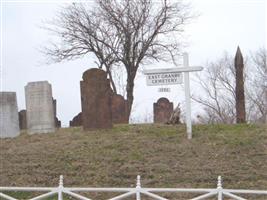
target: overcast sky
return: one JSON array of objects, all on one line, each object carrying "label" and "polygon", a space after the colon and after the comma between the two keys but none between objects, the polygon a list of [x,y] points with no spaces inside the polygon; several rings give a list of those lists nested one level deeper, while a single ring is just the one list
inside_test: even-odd
[{"label": "overcast sky", "polygon": [[[29,82],[47,80],[52,84],[53,97],[57,99],[58,112],[58,116],[64,126],[68,126],[69,122],[77,113],[81,111],[80,94],[80,82],[83,72],[89,68],[96,67],[92,56],[88,56],[80,60],[49,65],[40,65],[44,60],[43,56],[38,50],[39,47],[46,44],[51,36],[44,30],[40,28],[43,21],[52,19],[63,4],[64,3],[54,3],[42,1],[41,3],[36,0],[35,3],[19,1],[13,2],[7,0],[2,3],[2,28],[1,32],[2,40],[2,62],[1,87],[3,91],[15,91],[17,94],[18,105],[19,109],[25,109],[25,101],[24,86]],[[200,13],[200,17],[187,27],[186,31],[187,41],[189,45],[184,51],[189,52],[189,62],[193,65],[201,65],[205,68],[205,63],[220,57],[226,51],[234,55],[238,44],[245,56],[261,47],[266,47],[266,0],[193,0],[192,3],[194,10]],[[167,97],[176,104],[184,101],[184,92],[182,86],[171,86],[171,93],[162,93],[158,92],[158,87],[146,87],[144,75],[139,74],[136,81],[134,107],[132,118],[143,120],[152,113],[153,103],[162,96]],[[144,66],[147,68],[174,67],[165,63],[158,63],[150,66]],[[193,114],[199,112],[199,105],[194,103],[192,105]],[[192,83],[191,92],[195,94],[198,88]]]}]

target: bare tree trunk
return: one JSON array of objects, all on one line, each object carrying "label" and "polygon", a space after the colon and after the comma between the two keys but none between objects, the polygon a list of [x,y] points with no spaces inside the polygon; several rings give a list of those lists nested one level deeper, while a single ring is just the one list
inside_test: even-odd
[{"label": "bare tree trunk", "polygon": [[240,48],[238,47],[235,58],[235,62],[236,78],[236,87],[235,91],[236,95],[236,123],[246,123],[246,116],[245,105],[244,86],[243,70],[244,66],[243,61],[243,57],[241,53]]},{"label": "bare tree trunk", "polygon": [[128,108],[128,120],[129,122],[130,113],[131,115],[132,106],[134,99],[133,93],[134,85],[135,73],[134,75],[132,74],[128,74],[126,89],[127,94]]}]

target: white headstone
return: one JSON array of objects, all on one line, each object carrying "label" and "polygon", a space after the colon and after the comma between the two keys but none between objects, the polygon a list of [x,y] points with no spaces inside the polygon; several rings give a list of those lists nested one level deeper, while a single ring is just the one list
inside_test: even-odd
[{"label": "white headstone", "polygon": [[20,133],[19,127],[18,110],[16,95],[16,93],[14,92],[0,92],[0,138],[10,138],[18,136]]},{"label": "white headstone", "polygon": [[27,116],[27,126],[28,132],[29,134],[40,133],[45,133],[54,132],[55,130],[54,110],[53,108],[52,89],[50,84],[46,81],[41,81],[37,82],[32,82],[28,83],[25,87],[26,104]]}]

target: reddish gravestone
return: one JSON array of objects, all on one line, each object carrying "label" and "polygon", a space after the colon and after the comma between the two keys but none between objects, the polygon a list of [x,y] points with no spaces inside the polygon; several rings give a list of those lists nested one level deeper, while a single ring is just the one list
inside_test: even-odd
[{"label": "reddish gravestone", "polygon": [[112,96],[111,111],[112,109],[112,122],[116,124],[123,124],[128,123],[128,105],[127,100],[124,99],[123,96],[114,94]]},{"label": "reddish gravestone", "polygon": [[100,69],[94,68],[88,70],[83,73],[83,81],[80,82],[81,92],[82,117],[83,129],[88,130],[106,128],[112,128],[111,105],[111,98],[110,85],[106,72]]},{"label": "reddish gravestone", "polygon": [[26,114],[26,110],[22,110],[18,112],[19,116],[19,124],[20,130],[27,129],[27,121]]},{"label": "reddish gravestone", "polygon": [[173,111],[173,103],[172,103],[166,98],[160,98],[157,102],[156,104],[155,102],[153,107],[154,113],[154,123],[167,123]]},{"label": "reddish gravestone", "polygon": [[69,126],[71,127],[78,126],[82,126],[82,113],[81,112],[79,113],[69,122]]}]

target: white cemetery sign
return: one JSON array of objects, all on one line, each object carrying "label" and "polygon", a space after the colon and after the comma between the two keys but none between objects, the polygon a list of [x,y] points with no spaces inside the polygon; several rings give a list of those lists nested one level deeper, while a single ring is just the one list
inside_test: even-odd
[{"label": "white cemetery sign", "polygon": [[161,69],[145,70],[144,73],[146,75],[147,85],[150,86],[166,85],[177,84],[181,84],[182,82],[182,73],[184,73],[185,94],[186,104],[186,121],[187,135],[188,139],[192,139],[192,132],[191,111],[190,91],[189,72],[201,71],[204,68],[200,66],[189,66],[188,55],[189,54],[185,53],[183,55],[183,67],[175,68]]}]

